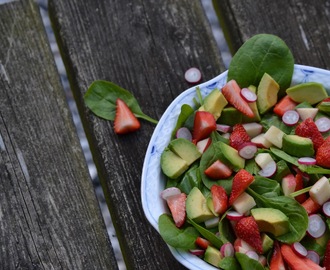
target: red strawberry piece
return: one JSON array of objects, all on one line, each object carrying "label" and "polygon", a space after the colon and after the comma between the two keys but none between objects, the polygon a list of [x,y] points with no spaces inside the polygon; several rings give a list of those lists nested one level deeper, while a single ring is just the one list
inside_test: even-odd
[{"label": "red strawberry piece", "polygon": [[229,142],[230,146],[236,149],[237,150],[239,149],[241,145],[247,142],[250,142],[251,140],[243,125],[241,124],[236,124],[233,128],[233,130],[231,134],[230,133]]},{"label": "red strawberry piece", "polygon": [[211,133],[211,132],[216,130],[216,122],[214,116],[210,113],[206,111],[197,111],[195,114],[193,130],[193,141],[197,143],[199,141],[208,137]]},{"label": "red strawberry piece", "polygon": [[203,249],[207,249],[207,247],[211,244],[209,243],[211,242],[206,239],[199,236],[196,239],[195,243],[201,248]]},{"label": "red strawberry piece", "polygon": [[238,238],[240,238],[246,242],[254,248],[257,252],[261,254],[263,252],[262,243],[260,232],[257,224],[255,220],[252,216],[248,216],[241,219],[237,222],[235,229]]},{"label": "red strawberry piece", "polygon": [[328,240],[326,247],[326,248],[323,261],[323,266],[324,266],[326,270],[330,270],[330,240]]},{"label": "red strawberry piece", "polygon": [[179,228],[182,227],[185,222],[186,218],[186,205],[185,203],[187,195],[185,193],[181,193],[181,194],[170,196],[167,200],[167,204],[169,208],[176,226]]},{"label": "red strawberry piece", "polygon": [[114,121],[114,127],[115,133],[120,134],[124,134],[136,131],[140,128],[140,124],[139,120],[138,120],[124,101],[118,98],[116,101],[116,113]]},{"label": "red strawberry piece", "polygon": [[311,260],[306,257],[302,257],[296,254],[293,250],[291,246],[286,244],[282,244],[281,247],[281,253],[285,262],[290,268],[292,270],[318,270],[325,269],[320,266]]},{"label": "red strawberry piece", "polygon": [[229,205],[232,205],[235,200],[242,194],[253,181],[254,180],[254,176],[244,169],[240,169],[236,174],[233,179],[232,188],[229,200]]},{"label": "red strawberry piece", "polygon": [[315,151],[323,144],[324,140],[324,139],[322,135],[318,129],[315,123],[312,119],[313,118],[308,118],[302,122],[297,126],[295,130],[295,134],[299,136],[309,138],[312,140],[314,147]]},{"label": "red strawberry piece", "polygon": [[222,88],[222,92],[227,101],[238,110],[248,117],[254,117],[254,113],[247,102],[244,100],[240,93],[241,89],[235,80],[230,80],[230,81],[226,83],[224,87]]},{"label": "red strawberry piece", "polygon": [[217,185],[213,185],[210,190],[212,195],[213,206],[214,208],[214,212],[218,214],[222,214],[227,210],[228,206],[228,197],[225,190],[222,186]]},{"label": "red strawberry piece", "polygon": [[212,163],[210,167],[209,167],[204,171],[205,175],[213,179],[225,179],[231,176],[232,172],[232,170],[226,165],[219,160],[218,160],[213,163]]},{"label": "red strawberry piece", "polygon": [[301,205],[304,207],[308,215],[316,213],[320,210],[322,206],[320,205],[310,197],[308,197]]},{"label": "red strawberry piece", "polygon": [[298,103],[297,103],[291,99],[288,95],[285,95],[274,107],[273,112],[279,116],[282,117],[285,112],[289,110],[294,110]]},{"label": "red strawberry piece", "polygon": [[270,263],[270,270],[285,270],[287,269],[284,262],[281,252],[281,250],[279,242],[275,241],[274,243],[274,247],[273,252]]},{"label": "red strawberry piece", "polygon": [[[295,190],[293,191],[298,191],[304,188],[303,178],[302,174],[296,174],[295,178],[296,184]],[[303,203],[307,198],[307,197],[306,193],[304,193],[300,195],[295,197],[295,198],[299,203]]]},{"label": "red strawberry piece", "polygon": [[328,168],[330,168],[330,137],[328,137],[324,142],[318,149],[316,153],[316,164],[323,167]]}]

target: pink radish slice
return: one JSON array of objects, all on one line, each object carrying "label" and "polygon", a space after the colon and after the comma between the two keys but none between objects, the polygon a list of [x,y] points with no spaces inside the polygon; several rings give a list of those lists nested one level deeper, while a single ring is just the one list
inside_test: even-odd
[{"label": "pink radish slice", "polygon": [[187,82],[192,84],[196,84],[201,81],[202,76],[200,70],[197,68],[193,67],[191,68],[190,68],[185,72],[184,77]]},{"label": "pink radish slice", "polygon": [[272,176],[276,173],[277,167],[276,162],[274,161],[272,161],[268,163],[263,169],[258,172],[259,175],[264,177],[268,177],[267,178]]},{"label": "pink radish slice", "polygon": [[234,247],[232,243],[228,242],[228,243],[223,244],[220,249],[221,255],[224,257],[233,257],[235,252]]},{"label": "pink radish slice", "polygon": [[188,251],[190,252],[190,253],[197,256],[203,256],[205,252],[205,250],[201,249],[193,249]]},{"label": "pink radish slice", "polygon": [[286,125],[291,126],[295,125],[299,120],[300,116],[299,116],[298,112],[297,112],[294,110],[289,110],[285,112],[282,117],[282,120]]},{"label": "pink radish slice", "polygon": [[244,215],[237,212],[233,210],[229,211],[228,211],[226,216],[228,216],[226,217],[230,220],[237,221],[244,217]]},{"label": "pink radish slice", "polygon": [[320,262],[320,257],[318,253],[313,250],[308,250],[307,252],[307,256],[305,256],[317,264],[321,263]]},{"label": "pink radish slice", "polygon": [[307,251],[305,247],[299,242],[296,242],[292,244],[293,252],[294,250],[295,254],[301,257],[306,257],[307,255]]},{"label": "pink radish slice", "polygon": [[171,187],[166,189],[161,192],[161,197],[165,200],[167,200],[169,197],[181,194],[181,190],[179,188],[173,187]]},{"label": "pink radish slice", "polygon": [[330,217],[330,201],[326,202],[325,202],[322,207],[322,210],[324,214],[328,217]]},{"label": "pink radish slice", "polygon": [[315,159],[311,157],[302,157],[298,159],[298,163],[300,164],[307,165],[315,165],[316,163],[316,159]]},{"label": "pink radish slice", "polygon": [[181,138],[188,139],[186,140],[192,141],[192,135],[189,129],[185,127],[182,127],[178,129],[176,133],[176,138]]},{"label": "pink radish slice", "polygon": [[242,88],[240,93],[241,95],[245,100],[245,101],[250,102],[255,102],[257,99],[257,95],[250,90],[251,89],[246,88]]},{"label": "pink radish slice", "polygon": [[222,124],[217,124],[216,127],[217,131],[224,133],[230,132],[231,130],[231,126]]},{"label": "pink radish slice", "polygon": [[319,131],[323,133],[324,132],[326,132],[330,130],[330,119],[326,117],[322,117],[318,118],[315,122],[315,123]]},{"label": "pink radish slice", "polygon": [[254,143],[250,142],[245,142],[247,143],[243,143],[238,149],[238,153],[242,158],[247,159],[252,159],[255,155],[258,149],[256,145]]},{"label": "pink radish slice", "polygon": [[318,238],[322,236],[325,233],[326,229],[326,225],[322,218],[317,214],[313,214],[308,217],[308,220],[309,218],[307,232],[310,236],[314,238]]},{"label": "pink radish slice", "polygon": [[259,256],[255,251],[251,250],[248,251],[244,254],[246,255],[250,258],[258,261],[259,257]]}]

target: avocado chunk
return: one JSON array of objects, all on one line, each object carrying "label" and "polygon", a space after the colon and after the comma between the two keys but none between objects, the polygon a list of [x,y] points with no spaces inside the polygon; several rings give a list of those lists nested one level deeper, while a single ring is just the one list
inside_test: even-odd
[{"label": "avocado chunk", "polygon": [[195,144],[188,140],[183,138],[178,138],[171,141],[168,146],[169,149],[180,157],[187,162],[188,166],[189,166],[195,161],[201,157],[201,153],[198,150]]},{"label": "avocado chunk", "polygon": [[299,103],[304,102],[304,101],[309,103],[312,105],[317,103],[328,97],[328,95],[325,89],[322,84],[314,82],[308,82],[306,83],[305,83],[293,86],[287,89],[286,92],[292,100]]},{"label": "avocado chunk", "polygon": [[205,97],[203,105],[198,109],[200,110],[207,111],[213,114],[213,115],[216,121],[219,117],[220,117],[221,113],[224,108],[228,103],[228,102],[220,90],[216,88],[216,89],[213,90]]},{"label": "avocado chunk", "polygon": [[219,141],[215,143],[214,146],[220,150],[221,156],[221,161],[222,161],[228,166],[232,168],[236,171],[240,169],[244,168],[245,164],[245,159],[239,156],[238,151],[234,148],[223,142]]},{"label": "avocado chunk", "polygon": [[277,102],[278,97],[278,93],[280,88],[279,84],[267,73],[264,73],[264,74],[261,79],[257,89],[257,103],[258,109],[260,114],[264,114],[272,108]]},{"label": "avocado chunk", "polygon": [[197,223],[200,223],[205,221],[211,218],[215,217],[211,211],[209,209],[207,205],[207,201],[206,199],[200,190],[196,187],[194,187],[187,196],[186,203],[186,207],[187,217],[191,219]]},{"label": "avocado chunk", "polygon": [[233,107],[227,107],[223,109],[221,115],[218,120],[217,122],[223,124],[233,126],[233,125],[238,123],[242,123],[242,120],[243,114],[235,108]]},{"label": "avocado chunk", "polygon": [[[249,102],[248,104],[252,111],[253,111],[254,115],[254,117],[249,117],[245,115],[242,116],[242,122],[244,123],[255,122],[259,122],[261,119],[257,105],[257,104],[256,100],[255,102]],[[251,85],[247,88],[249,89],[254,93],[256,93],[257,89],[256,86]]]},{"label": "avocado chunk", "polygon": [[251,215],[253,216],[257,223],[260,231],[263,232],[267,232],[272,234],[276,237],[284,234],[288,232],[289,232],[289,218],[281,211],[277,209],[271,208],[254,208],[256,209],[251,209]]},{"label": "avocado chunk", "polygon": [[205,261],[214,266],[218,268],[219,268],[219,264],[222,259],[222,256],[219,250],[214,247],[210,246],[209,245],[205,251],[204,258]]},{"label": "avocado chunk", "polygon": [[285,134],[283,137],[282,146],[282,150],[286,152],[287,154],[298,157],[311,156],[315,155],[314,154],[314,149],[312,140],[308,138],[299,136],[297,135],[289,135]]},{"label": "avocado chunk", "polygon": [[164,174],[170,178],[175,179],[177,178],[186,171],[189,167],[189,166],[186,161],[181,158],[170,150],[169,148],[165,148],[161,156],[161,168]]},{"label": "avocado chunk", "polygon": [[261,235],[262,245],[263,253],[265,253],[269,251],[273,246],[274,244],[274,240],[265,233],[262,233]]}]

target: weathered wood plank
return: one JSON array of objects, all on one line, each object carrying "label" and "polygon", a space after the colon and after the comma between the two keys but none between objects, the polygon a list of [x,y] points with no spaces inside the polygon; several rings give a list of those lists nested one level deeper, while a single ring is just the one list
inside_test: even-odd
[{"label": "weathered wood plank", "polygon": [[159,119],[172,100],[190,86],[184,80],[183,74],[191,65],[201,69],[205,81],[220,73],[224,68],[222,61],[201,4],[198,0],[168,0],[164,1],[148,0],[131,1],[127,0],[108,1],[102,0],[70,1],[58,0],[50,2],[50,14],[67,69],[69,77],[84,124],[107,200],[128,269],[184,269],[173,258],[168,249],[158,234],[147,222],[142,211],[140,193],[140,180],[143,160],[149,140],[155,126],[143,121],[141,129],[136,133],[124,136],[118,136],[113,132],[112,123],[95,117],[86,107],[83,101],[83,96],[90,84],[97,79],[109,80],[131,91],[135,96],[146,114]]},{"label": "weathered wood plank", "polygon": [[329,43],[330,37],[330,20],[329,16],[330,8],[330,0],[313,1],[303,0],[283,0],[273,1],[269,0],[257,1],[249,0],[245,1],[235,0],[213,0],[214,5],[218,13],[221,24],[233,53],[242,45],[245,40],[254,35],[260,33],[269,33],[277,35],[283,39],[289,46],[294,56],[296,63],[314,66],[329,69],[330,65],[329,61],[330,57]]},{"label": "weathered wood plank", "polygon": [[0,6],[0,156],[0,255],[1,269],[118,269],[89,175],[86,164],[50,49],[38,9],[33,1],[21,0]]}]

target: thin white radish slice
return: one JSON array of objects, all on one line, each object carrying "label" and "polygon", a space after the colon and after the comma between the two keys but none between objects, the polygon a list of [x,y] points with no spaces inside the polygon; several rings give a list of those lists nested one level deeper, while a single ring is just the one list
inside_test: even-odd
[{"label": "thin white radish slice", "polygon": [[275,161],[270,161],[263,169],[258,172],[259,175],[267,178],[271,177],[276,173],[277,169],[277,165]]},{"label": "thin white radish slice", "polygon": [[232,243],[228,242],[228,243],[223,244],[220,249],[221,255],[224,257],[233,257],[235,253],[234,247]]},{"label": "thin white radish slice", "polygon": [[248,257],[257,261],[259,260],[259,256],[255,251],[251,250],[248,251],[244,254],[248,256]]},{"label": "thin white radish slice", "polygon": [[232,127],[228,125],[221,124],[217,124],[216,126],[216,130],[222,133],[226,133],[230,132]]},{"label": "thin white radish slice", "polygon": [[307,256],[305,256],[317,264],[321,263],[320,262],[320,257],[318,253],[313,250],[308,250],[307,252]]},{"label": "thin white radish slice", "polygon": [[227,212],[226,217],[230,220],[237,221],[244,217],[244,215],[237,212],[238,211],[231,210]]},{"label": "thin white radish slice", "polygon": [[325,202],[322,206],[322,210],[325,215],[329,218],[330,216],[330,201]]},{"label": "thin white radish slice", "polygon": [[311,157],[302,157],[298,159],[298,163],[300,164],[307,165],[315,165],[316,163],[316,159]]},{"label": "thin white radish slice", "polygon": [[315,122],[315,123],[319,131],[322,133],[326,132],[330,130],[330,119],[327,117],[322,117],[318,118]]},{"label": "thin white radish slice", "polygon": [[246,88],[242,88],[240,93],[242,97],[243,97],[245,101],[249,103],[254,102],[257,100],[257,95],[250,90],[251,89]]},{"label": "thin white radish slice", "polygon": [[299,242],[295,242],[292,244],[292,248],[296,255],[300,256],[301,257],[306,257],[307,255],[307,249]]},{"label": "thin white radish slice", "polygon": [[297,111],[293,110],[288,110],[283,114],[282,119],[283,123],[289,126],[292,126],[298,123],[300,116]]},{"label": "thin white radish slice", "polygon": [[247,159],[252,159],[255,155],[256,154],[258,149],[256,145],[254,143],[250,142],[244,142],[238,149],[238,153],[242,158]]},{"label": "thin white radish slice", "polygon": [[326,229],[326,225],[320,215],[316,214],[311,214],[313,215],[309,215],[308,220],[308,225],[307,232],[310,236],[314,238],[318,238],[322,236],[325,233]]},{"label": "thin white radish slice", "polygon": [[161,195],[162,199],[167,200],[169,197],[181,194],[181,190],[179,188],[175,187],[169,187],[162,191],[160,195]]},{"label": "thin white radish slice", "polygon": [[219,217],[216,217],[209,219],[204,222],[206,228],[213,228],[218,226],[220,218]]},{"label": "thin white radish slice", "polygon": [[176,133],[176,138],[182,138],[186,139],[190,141],[192,141],[192,134],[189,129],[185,127],[182,127],[178,129]]},{"label": "thin white radish slice", "polygon": [[203,256],[205,252],[205,250],[201,249],[193,249],[189,250],[189,254],[190,253],[193,255],[199,256]]},{"label": "thin white radish slice", "polygon": [[201,81],[202,75],[199,69],[195,67],[191,67],[185,72],[184,77],[187,82],[191,84],[196,84]]}]

